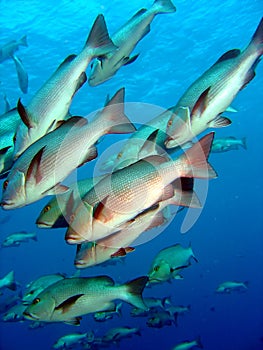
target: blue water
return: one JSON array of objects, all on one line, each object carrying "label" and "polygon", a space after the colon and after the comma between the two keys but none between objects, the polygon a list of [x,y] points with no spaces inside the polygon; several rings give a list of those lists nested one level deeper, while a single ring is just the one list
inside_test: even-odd
[{"label": "blue water", "polygon": [[[160,329],[147,328],[145,318],[130,318],[129,313],[131,306],[124,304],[123,316],[104,323],[95,323],[90,315],[83,317],[80,327],[61,324],[51,324],[39,329],[29,330],[27,321],[19,323],[0,323],[0,348],[4,350],[25,349],[49,350],[57,338],[67,333],[82,332],[92,329],[98,337],[103,335],[107,329],[118,326],[137,326],[141,328],[141,335],[121,341],[118,349],[158,349],[169,350],[182,340],[191,340],[200,335],[205,350],[263,350],[263,284],[262,265],[263,261],[262,176],[262,134],[263,64],[259,63],[255,80],[240,92],[232,104],[239,112],[229,115],[234,123],[227,128],[215,130],[218,137],[228,136],[247,137],[248,149],[219,154],[212,154],[209,159],[220,176],[210,182],[203,210],[198,220],[186,234],[182,235],[180,229],[185,213],[177,217],[160,236],[139,247],[116,266],[99,267],[83,270],[81,276],[108,274],[119,283],[147,274],[152,260],[159,250],[177,242],[187,246],[190,241],[198,261],[183,272],[183,279],[145,289],[144,296],[164,297],[171,296],[174,304],[191,305],[191,312],[179,318],[178,326],[166,326]],[[123,85],[126,89],[126,101],[150,103],[165,108],[174,105],[187,87],[223,53],[231,48],[243,48],[247,45],[263,14],[263,0],[195,1],[185,1],[177,0],[177,13],[157,16],[152,23],[151,31],[139,44],[134,52],[141,54],[136,62],[123,68],[109,81],[95,88],[85,85],[77,94],[70,109],[73,115],[85,115],[103,106],[107,94],[113,95]],[[68,1],[10,1],[4,0],[0,2],[1,13],[0,46],[11,39],[17,39],[26,34],[28,38],[28,47],[21,47],[18,53],[29,75],[29,93],[23,96],[19,89],[14,65],[11,60],[0,64],[0,94],[6,93],[13,107],[20,96],[25,104],[68,54],[79,52],[84,44],[90,28],[97,14],[104,13],[110,34],[114,32],[140,8],[150,6],[152,1]],[[15,270],[15,279],[21,283],[23,290],[26,284],[44,274],[62,272],[72,275],[75,271],[73,264],[75,248],[64,243],[64,229],[52,230],[36,229],[35,221],[47,198],[26,207],[8,212],[0,211],[0,220],[8,215],[9,221],[1,225],[1,241],[9,234],[22,230],[32,231],[37,230],[38,242],[30,242],[15,248],[1,248],[1,278],[11,270]],[[248,290],[243,294],[215,295],[216,285],[227,280],[249,281]],[[114,136],[102,140],[99,146],[100,153],[116,140]],[[95,161],[78,171],[82,177],[91,175]],[[0,102],[0,109],[4,112],[4,102]]]}]

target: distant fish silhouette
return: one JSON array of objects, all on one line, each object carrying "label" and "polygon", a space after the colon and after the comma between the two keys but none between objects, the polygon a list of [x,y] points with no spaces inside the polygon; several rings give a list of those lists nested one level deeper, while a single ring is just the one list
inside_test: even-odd
[{"label": "distant fish silhouette", "polygon": [[1,63],[8,59],[11,59],[16,51],[19,49],[19,46],[28,46],[26,36],[23,36],[21,39],[17,40],[13,40],[8,42],[0,48],[0,63]]},{"label": "distant fish silhouette", "polygon": [[17,74],[19,85],[20,88],[23,93],[26,94],[28,90],[28,75],[22,63],[21,59],[20,59],[15,55],[12,56],[12,57],[15,63]]}]

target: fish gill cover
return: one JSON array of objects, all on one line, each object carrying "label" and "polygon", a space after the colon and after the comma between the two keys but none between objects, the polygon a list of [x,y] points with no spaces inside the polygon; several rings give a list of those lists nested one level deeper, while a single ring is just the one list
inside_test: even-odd
[{"label": "fish gill cover", "polygon": [[[51,213],[50,196],[18,209],[0,211],[1,239],[1,308],[0,347],[6,350],[17,349],[46,349],[70,346],[78,349],[103,347],[129,349],[136,347],[146,349],[186,349],[193,346],[209,349],[262,349],[262,275],[260,267],[262,263],[262,191],[261,187],[262,157],[261,131],[263,67],[261,62],[257,65],[263,41],[251,63],[253,67],[242,72],[238,79],[230,82],[225,94],[218,98],[226,110],[217,121],[217,126],[227,125],[230,119],[232,124],[225,127],[207,129],[196,122],[198,132],[194,142],[213,130],[217,140],[208,159],[218,175],[216,180],[188,179],[179,182],[173,179],[172,186],[166,186],[162,197],[144,208],[147,197],[146,186],[140,187],[140,174],[146,169],[138,167],[136,187],[146,196],[132,198],[132,192],[126,193],[124,203],[132,203],[133,215],[113,235],[105,237],[106,243],[88,243],[90,250],[79,249],[76,255],[76,245],[65,243],[66,224],[73,222],[74,215],[65,215],[77,200],[67,192],[57,197],[62,215],[53,229],[35,224],[42,211]],[[210,116],[214,111],[211,100],[215,80],[222,82],[223,64],[237,61],[239,57],[238,49],[246,49],[262,17],[263,6],[261,1],[229,1],[190,1],[173,1],[177,12],[157,15],[141,31],[142,38],[127,58],[124,54],[113,65],[119,69],[109,79],[97,86],[90,86],[83,76],[76,85],[76,92],[69,109],[71,116],[86,116],[90,122],[92,118],[117,91],[125,87],[124,113],[138,129],[171,107],[177,106],[161,119],[171,126],[170,141],[183,133],[175,133],[190,122]],[[18,125],[21,121],[18,113],[4,117],[5,110],[16,107],[19,97],[26,111],[36,93],[69,55],[81,53],[93,23],[98,14],[103,14],[111,38],[120,45],[121,37],[114,34],[141,8],[151,9],[152,1],[137,1],[126,3],[122,1],[49,1],[41,2],[33,1],[1,1],[0,91],[2,96],[0,124],[1,168],[3,159],[8,159],[5,165],[9,170],[12,164],[13,140]],[[144,286],[141,280],[120,294],[108,311],[83,315],[79,327],[59,322],[38,324],[25,319],[23,313],[30,303],[44,287],[40,282],[28,293],[29,283],[46,275],[52,275],[45,279],[44,286],[74,275],[79,272],[81,277],[110,276],[114,281],[103,279],[109,289],[148,274],[149,280],[142,293],[144,303],[150,310],[139,310],[128,304],[126,292],[138,293]],[[99,176],[115,167],[116,187],[120,173],[126,180],[125,169],[137,170],[129,164],[156,152],[151,164],[161,172],[161,167],[183,153],[164,148],[167,124],[144,130],[141,143],[130,143],[134,134],[120,135],[101,135],[96,141],[97,157],[74,172],[62,183],[65,187],[75,181]],[[225,53],[231,50],[211,81],[186,105],[176,106],[179,100],[191,85]],[[66,314],[81,300],[83,292],[79,290],[58,304],[56,310],[64,310]],[[107,203],[112,199],[108,196],[94,206],[94,222],[99,218],[110,218]],[[254,67],[257,75],[231,102],[232,113],[224,104],[244,77],[243,86],[253,78]],[[88,80],[95,66],[107,68],[107,52],[90,63],[86,70]],[[92,264],[97,261],[104,263],[91,267],[82,266],[88,255]],[[159,226],[140,235],[134,245],[133,240],[139,232],[151,226]],[[34,163],[27,174],[38,176],[37,168]],[[175,115],[181,117],[186,123],[173,124]],[[146,11],[141,11],[132,21],[144,18]],[[32,156],[35,161],[40,161],[43,151]],[[85,215],[91,213],[90,206],[82,208]],[[74,61],[72,55],[63,68]],[[128,41],[135,40],[133,31]],[[128,207],[121,207],[126,216]],[[72,334],[65,340],[59,338]],[[182,129],[185,136],[189,130]]]}]

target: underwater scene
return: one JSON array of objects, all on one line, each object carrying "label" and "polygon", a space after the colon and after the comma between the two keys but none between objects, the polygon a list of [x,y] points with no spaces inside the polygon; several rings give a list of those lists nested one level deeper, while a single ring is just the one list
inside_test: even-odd
[{"label": "underwater scene", "polygon": [[196,349],[219,350],[263,350],[263,238],[262,162],[263,40],[263,0],[245,1],[139,0],[129,1],[81,0],[37,1],[1,0],[0,63],[0,317],[0,350],[33,349],[146,349],[179,350]]}]

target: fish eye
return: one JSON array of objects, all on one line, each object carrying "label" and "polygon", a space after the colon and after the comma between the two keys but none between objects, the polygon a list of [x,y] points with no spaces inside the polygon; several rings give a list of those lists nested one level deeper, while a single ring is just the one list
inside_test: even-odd
[{"label": "fish eye", "polygon": [[3,184],[3,189],[5,190],[7,188],[9,181],[7,180],[5,180]]},{"label": "fish eye", "polygon": [[32,303],[33,305],[34,303],[34,305],[39,303],[40,302],[40,298],[35,298]]},{"label": "fish eye", "polygon": [[157,265],[154,267],[154,271],[157,272],[159,270],[160,266]]},{"label": "fish eye", "polygon": [[51,208],[50,204],[49,206],[48,204],[46,207],[45,205],[44,212],[44,213],[48,212]]}]

